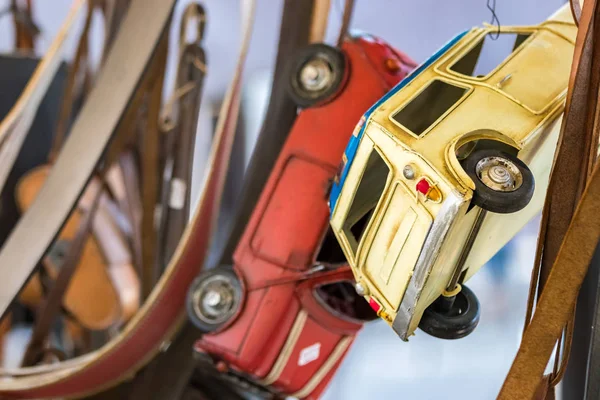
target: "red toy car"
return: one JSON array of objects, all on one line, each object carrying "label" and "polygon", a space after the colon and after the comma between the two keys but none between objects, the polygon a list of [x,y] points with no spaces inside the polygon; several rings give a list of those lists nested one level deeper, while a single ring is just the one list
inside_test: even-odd
[{"label": "red toy car", "polygon": [[234,266],[220,266],[206,271],[194,281],[188,294],[188,314],[193,323],[206,334],[195,343],[195,350],[223,372],[241,382],[262,387],[274,394],[309,399],[318,399],[332,377],[364,321],[376,317],[367,303],[355,294],[352,273],[328,227],[327,192],[355,124],[365,111],[416,66],[414,62],[379,39],[365,35],[346,40],[340,50],[321,44],[308,46],[291,65],[289,93],[302,109],[274,167],[234,254]]}]

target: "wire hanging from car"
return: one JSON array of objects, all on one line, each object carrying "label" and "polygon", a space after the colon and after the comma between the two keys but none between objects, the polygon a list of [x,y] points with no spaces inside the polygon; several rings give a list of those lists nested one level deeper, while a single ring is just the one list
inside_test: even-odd
[{"label": "wire hanging from car", "polygon": [[492,16],[492,18],[490,24],[495,25],[496,25],[497,29],[495,33],[489,35],[492,40],[495,40],[499,38],[501,25],[497,15],[496,12],[496,0],[487,0],[487,7],[490,12],[491,12]]}]

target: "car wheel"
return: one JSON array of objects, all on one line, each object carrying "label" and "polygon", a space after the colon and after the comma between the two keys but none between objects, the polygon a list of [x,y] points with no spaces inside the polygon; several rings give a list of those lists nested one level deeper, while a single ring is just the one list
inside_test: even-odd
[{"label": "car wheel", "polygon": [[496,213],[513,213],[525,208],[529,203],[533,195],[535,186],[534,176],[526,164],[514,155],[507,152],[495,149],[483,149],[472,152],[463,162],[464,169],[474,181],[476,189],[473,195],[473,203],[485,210]]},{"label": "car wheel", "polygon": [[344,82],[346,75],[346,60],[344,54],[339,50],[333,47],[323,44],[312,44],[299,51],[289,65],[287,90],[288,94],[291,98],[299,107],[304,108],[323,104],[332,99],[340,90]]},{"label": "car wheel", "polygon": [[475,295],[469,288],[462,286],[461,291],[452,298],[448,298],[442,296],[426,309],[419,324],[419,328],[430,335],[443,339],[458,339],[466,336],[473,332],[479,322],[480,316],[480,308],[478,299]]},{"label": "car wheel", "polygon": [[239,279],[235,272],[230,267],[217,267],[200,274],[193,282],[188,291],[186,305],[188,316],[190,320],[198,329],[204,333],[213,333],[227,325],[234,318],[241,306],[243,295],[243,290]]}]

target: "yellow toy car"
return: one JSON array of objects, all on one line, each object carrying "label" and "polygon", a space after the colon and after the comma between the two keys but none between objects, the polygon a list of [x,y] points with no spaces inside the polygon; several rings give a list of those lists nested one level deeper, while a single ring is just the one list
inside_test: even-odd
[{"label": "yellow toy car", "polygon": [[329,201],[332,228],[352,268],[356,281],[356,289],[404,341],[418,328],[434,336],[450,339],[462,337],[472,332],[479,320],[479,304],[473,293],[462,285],[540,210],[546,189],[566,94],[577,29],[567,5],[540,25],[497,28],[489,25],[464,32],[455,37],[367,111],[356,127],[344,154],[340,170],[332,186]]}]

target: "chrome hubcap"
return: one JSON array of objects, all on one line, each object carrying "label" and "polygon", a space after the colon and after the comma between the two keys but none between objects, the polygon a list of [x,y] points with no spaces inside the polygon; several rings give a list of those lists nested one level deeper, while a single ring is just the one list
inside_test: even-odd
[{"label": "chrome hubcap", "polygon": [[193,300],[194,312],[199,319],[212,324],[218,324],[226,321],[235,311],[235,307],[237,302],[235,289],[227,276],[210,276],[200,284],[198,288],[194,291]]},{"label": "chrome hubcap", "polygon": [[320,58],[313,58],[304,65],[300,73],[300,81],[303,87],[308,91],[314,92],[323,90],[329,86],[333,80],[333,72],[329,63]]},{"label": "chrome hubcap", "polygon": [[517,190],[522,184],[523,179],[522,174],[518,167],[511,160],[496,156],[482,158],[476,165],[476,172],[481,182],[494,191],[505,192],[511,192]]}]

